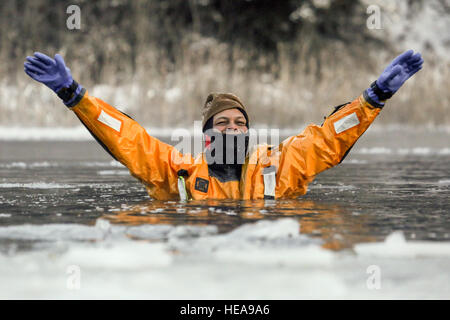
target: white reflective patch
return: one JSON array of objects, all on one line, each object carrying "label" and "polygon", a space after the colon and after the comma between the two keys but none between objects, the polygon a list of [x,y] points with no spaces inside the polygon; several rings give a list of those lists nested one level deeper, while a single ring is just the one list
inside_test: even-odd
[{"label": "white reflective patch", "polygon": [[183,177],[179,177],[178,180],[178,188],[181,202],[182,201],[186,201],[188,198],[186,190],[185,181]]},{"label": "white reflective patch", "polygon": [[110,127],[118,132],[120,132],[121,127],[122,123],[121,121],[111,116],[102,110],[97,120],[101,122]]},{"label": "white reflective patch", "polygon": [[342,132],[359,124],[360,123],[356,113],[352,113],[352,114],[346,116],[335,122],[334,123],[334,127],[336,134],[338,134]]},{"label": "white reflective patch", "polygon": [[263,174],[264,182],[264,196],[268,196],[275,197],[276,177],[275,170],[270,170],[270,172],[266,173]]}]

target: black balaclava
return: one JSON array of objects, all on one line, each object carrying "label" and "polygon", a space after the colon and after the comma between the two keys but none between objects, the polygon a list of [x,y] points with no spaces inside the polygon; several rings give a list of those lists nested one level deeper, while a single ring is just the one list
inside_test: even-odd
[{"label": "black balaclava", "polygon": [[213,118],[210,118],[206,123],[203,130],[205,137],[209,138],[209,143],[207,146],[205,154],[208,165],[209,174],[217,178],[222,182],[233,181],[239,181],[241,177],[242,167],[245,161],[246,156],[248,152],[249,138],[249,132],[236,134],[230,133],[222,133],[213,129]]}]

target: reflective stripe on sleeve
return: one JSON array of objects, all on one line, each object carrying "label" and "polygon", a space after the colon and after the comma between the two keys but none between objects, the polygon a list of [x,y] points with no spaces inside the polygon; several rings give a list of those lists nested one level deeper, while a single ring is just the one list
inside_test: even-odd
[{"label": "reflective stripe on sleeve", "polygon": [[120,132],[121,127],[122,123],[121,121],[111,116],[102,110],[97,120],[110,127],[118,132]]},{"label": "reflective stripe on sleeve", "polygon": [[355,112],[342,118],[334,122],[334,127],[336,134],[338,134],[359,124],[360,122]]},{"label": "reflective stripe on sleeve", "polygon": [[180,199],[181,201],[185,201],[188,200],[188,197],[186,189],[185,181],[183,177],[181,176],[179,176],[178,179],[178,188]]}]

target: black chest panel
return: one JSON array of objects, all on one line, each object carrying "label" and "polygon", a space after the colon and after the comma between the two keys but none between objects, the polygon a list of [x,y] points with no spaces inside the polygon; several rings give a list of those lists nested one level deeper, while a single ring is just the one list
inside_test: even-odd
[{"label": "black chest panel", "polygon": [[209,175],[216,178],[221,182],[236,181],[240,181],[242,169],[242,165],[240,164],[236,165],[222,164],[211,164],[213,165],[208,165],[208,171]]}]

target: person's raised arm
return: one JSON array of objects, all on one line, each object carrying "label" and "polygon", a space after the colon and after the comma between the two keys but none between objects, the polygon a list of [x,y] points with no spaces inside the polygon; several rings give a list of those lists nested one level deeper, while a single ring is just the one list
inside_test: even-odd
[{"label": "person's raised arm", "polygon": [[73,79],[70,70],[65,65],[63,58],[57,53],[53,59],[41,53],[36,52],[34,56],[28,57],[24,65],[26,73],[35,80],[44,84],[56,93],[63,100],[64,104],[72,110],[95,138],[109,154],[126,166],[130,171],[132,175],[145,184],[150,195],[158,199],[169,199],[178,198],[177,173],[182,163],[189,164],[192,159],[184,159],[180,161],[182,157],[174,147],[164,143],[149,135],[144,128],[128,116],[108,104],[97,98],[89,96],[87,91]]},{"label": "person's raised arm", "polygon": [[420,53],[413,54],[413,50],[408,50],[394,59],[375,82],[360,96],[352,102],[338,107],[327,117],[321,126],[311,125],[306,128],[303,133],[286,139],[279,147],[281,154],[277,176],[279,192],[283,193],[304,194],[308,183],[319,173],[338,164],[342,161],[359,138],[371,124],[384,106],[386,100],[390,98],[404,83],[408,79],[422,68],[423,60]]}]

